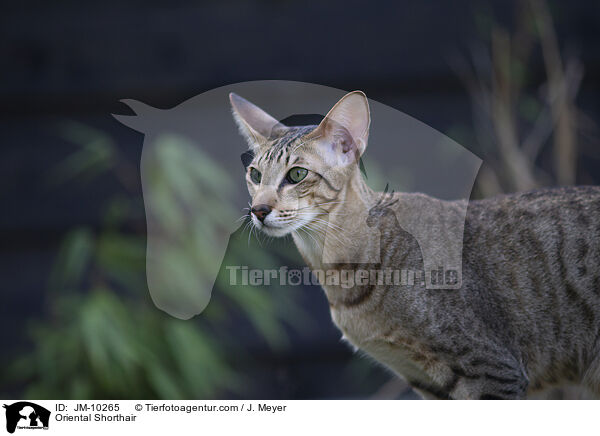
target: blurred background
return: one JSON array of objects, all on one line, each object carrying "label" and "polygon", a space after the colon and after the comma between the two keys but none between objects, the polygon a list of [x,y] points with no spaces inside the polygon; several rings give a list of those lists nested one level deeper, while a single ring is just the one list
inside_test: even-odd
[{"label": "blurred background", "polygon": [[[326,300],[320,288],[266,286],[233,290],[218,280],[206,312],[190,321],[180,321],[154,308],[145,283],[146,230],[139,167],[143,136],[117,122],[110,113],[130,114],[119,100],[127,97],[166,109],[209,89],[242,81],[272,79],[306,81],[348,90],[361,89],[371,98],[406,113],[451,137],[484,160],[472,198],[545,186],[600,183],[600,151],[597,126],[600,114],[600,3],[589,1],[436,1],[363,2],[331,0],[311,4],[295,0],[169,2],[168,6],[156,1],[105,2],[66,1],[0,5],[0,203],[0,274],[2,286],[0,310],[0,396],[18,398],[316,399],[321,398],[416,398],[406,385],[365,357],[353,354],[331,322]],[[243,227],[231,238],[227,262],[255,265],[303,265],[290,241],[278,240],[265,247]],[[205,169],[188,166],[172,176],[199,182],[211,170],[217,187],[200,199],[218,207],[219,183],[227,187],[227,176],[209,164]],[[197,273],[199,258],[174,259],[174,277],[182,281]],[[183,144],[172,144],[164,165],[177,165]],[[585,395],[574,390],[549,393],[552,398],[578,398]],[[218,227],[213,214],[202,225]]]}]

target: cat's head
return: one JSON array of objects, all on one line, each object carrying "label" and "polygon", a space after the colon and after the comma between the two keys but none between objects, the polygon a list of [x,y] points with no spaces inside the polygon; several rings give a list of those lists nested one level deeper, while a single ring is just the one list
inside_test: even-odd
[{"label": "cat's head", "polygon": [[345,96],[332,108],[319,125],[307,126],[285,126],[260,108],[235,94],[229,94],[234,117],[241,133],[249,144],[253,157],[247,168],[246,180],[252,200],[250,215],[255,226],[270,236],[283,236],[310,224],[316,225],[340,201],[336,200],[351,178],[359,172],[358,163],[367,146],[370,121],[369,105],[366,96],[361,91],[355,91]]}]

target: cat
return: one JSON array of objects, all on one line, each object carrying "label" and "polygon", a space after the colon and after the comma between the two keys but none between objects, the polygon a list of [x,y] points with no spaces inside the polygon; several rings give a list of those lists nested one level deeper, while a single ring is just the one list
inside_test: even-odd
[{"label": "cat", "polygon": [[[570,187],[534,191],[469,202],[464,223],[461,282],[458,289],[429,289],[421,279],[408,283],[359,282],[350,287],[321,282],[330,306],[332,319],[347,341],[402,377],[426,399],[522,399],[544,389],[564,384],[579,384],[598,397],[600,393],[600,187]],[[245,176],[252,202],[250,214],[254,226],[271,237],[291,234],[300,254],[312,270],[368,268],[419,271],[424,269],[422,246],[401,224],[425,218],[434,235],[445,218],[436,213],[441,203],[451,214],[465,203],[439,200],[420,193],[373,192],[366,184],[357,164],[367,147],[371,114],[365,94],[357,90],[341,98],[317,126],[286,126],[255,105],[232,93],[230,99],[234,118],[253,155]]]}]

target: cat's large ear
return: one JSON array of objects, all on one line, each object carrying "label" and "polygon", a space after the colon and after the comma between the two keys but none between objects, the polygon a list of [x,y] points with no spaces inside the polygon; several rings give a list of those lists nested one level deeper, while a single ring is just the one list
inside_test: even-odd
[{"label": "cat's large ear", "polygon": [[370,110],[366,95],[361,91],[354,91],[347,94],[336,103],[319,125],[309,136],[321,143],[327,156],[337,165],[347,165],[351,163],[357,163],[367,147],[370,122]]},{"label": "cat's large ear", "polygon": [[247,141],[251,149],[254,150],[262,145],[279,130],[285,129],[285,126],[257,106],[234,93],[230,93],[229,96],[232,107],[233,116],[240,131]]}]

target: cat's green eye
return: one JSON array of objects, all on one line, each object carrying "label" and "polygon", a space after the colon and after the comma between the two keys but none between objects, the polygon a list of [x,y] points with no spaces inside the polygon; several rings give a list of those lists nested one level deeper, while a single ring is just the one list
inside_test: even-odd
[{"label": "cat's green eye", "polygon": [[262,175],[261,174],[259,171],[254,168],[251,168],[250,173],[251,180],[256,184],[260,184]]},{"label": "cat's green eye", "polygon": [[288,181],[291,183],[298,183],[304,179],[307,175],[308,174],[308,170],[304,168],[298,167],[294,167],[288,172],[287,177]]}]

